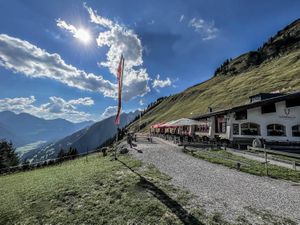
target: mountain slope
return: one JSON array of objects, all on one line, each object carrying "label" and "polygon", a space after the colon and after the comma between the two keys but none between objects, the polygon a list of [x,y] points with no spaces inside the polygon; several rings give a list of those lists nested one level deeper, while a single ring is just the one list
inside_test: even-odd
[{"label": "mountain slope", "polygon": [[272,37],[265,43],[255,51],[251,51],[242,55],[238,57],[233,60],[227,60],[215,71],[215,76],[228,75],[236,75],[252,69],[262,64],[263,63],[282,56],[300,48],[300,19],[298,19],[280,31],[274,36]]},{"label": "mountain slope", "polygon": [[56,140],[72,133],[82,128],[91,124],[91,121],[88,121],[80,123],[73,123],[63,119],[46,120],[26,113],[15,114],[15,113],[8,111],[0,112],[0,138],[4,138],[12,141],[15,146],[19,146],[38,141],[51,141]]},{"label": "mountain slope", "polygon": [[[272,38],[267,43],[264,52],[268,49],[284,49],[272,54],[260,63],[250,65],[236,69],[237,73],[224,73],[225,67],[215,76],[207,81],[189,88],[182,92],[169,97],[165,99],[155,107],[145,113],[142,118],[142,123],[148,128],[150,124],[167,121],[184,117],[192,117],[207,112],[209,106],[215,110],[227,108],[246,103],[249,96],[261,92],[269,92],[278,91],[287,92],[300,90],[300,20],[297,20]],[[245,54],[232,60],[229,64],[236,65]],[[284,40],[284,37],[291,37],[290,31],[294,36],[292,42]],[[247,58],[251,58],[247,62],[255,60],[252,57],[250,52]],[[137,127],[139,123],[134,123],[131,127]]]},{"label": "mountain slope", "polygon": [[[96,123],[95,123],[89,127],[83,129],[76,132],[71,135],[64,138],[52,144],[47,145],[41,148],[42,149],[37,149],[24,155],[23,158],[32,158],[36,161],[42,160],[50,158],[56,158],[58,151],[62,148],[66,150],[72,147],[77,149],[80,153],[84,153],[88,150],[93,150],[102,144],[108,139],[112,137],[116,134],[115,116],[113,116]],[[139,114],[139,111],[134,112],[121,114],[120,127],[123,127],[135,118]]]},{"label": "mountain slope", "polygon": [[22,138],[17,136],[16,134],[11,131],[9,127],[8,127],[2,123],[0,123],[0,140],[3,139],[10,140],[14,140],[14,144],[17,145],[19,145],[25,142]]}]

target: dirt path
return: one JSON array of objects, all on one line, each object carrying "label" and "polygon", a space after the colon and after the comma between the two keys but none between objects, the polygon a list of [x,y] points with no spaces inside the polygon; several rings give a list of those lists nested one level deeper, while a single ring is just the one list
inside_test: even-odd
[{"label": "dirt path", "polygon": [[140,137],[135,148],[130,151],[135,157],[147,163],[155,165],[160,171],[170,176],[174,185],[187,189],[197,197],[195,199],[196,203],[204,207],[208,213],[219,212],[226,219],[231,222],[235,222],[239,219],[245,219],[252,223],[261,223],[266,220],[268,225],[276,222],[276,216],[288,218],[296,222],[296,224],[300,224],[300,184],[263,177],[256,176],[234,170],[223,166],[210,163],[193,157],[183,153],[181,148],[166,141],[158,138],[153,138],[153,143],[149,143],[146,139]]}]

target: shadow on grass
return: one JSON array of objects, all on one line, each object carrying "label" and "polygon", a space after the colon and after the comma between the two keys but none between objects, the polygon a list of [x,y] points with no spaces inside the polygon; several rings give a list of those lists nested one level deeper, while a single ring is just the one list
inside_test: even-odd
[{"label": "shadow on grass", "polygon": [[188,212],[176,201],[169,196],[161,189],[141,175],[134,170],[125,163],[118,159],[117,158],[118,161],[130,170],[135,174],[140,177],[140,181],[138,184],[151,194],[172,211],[184,225],[201,225],[204,223],[202,223],[195,217]]}]

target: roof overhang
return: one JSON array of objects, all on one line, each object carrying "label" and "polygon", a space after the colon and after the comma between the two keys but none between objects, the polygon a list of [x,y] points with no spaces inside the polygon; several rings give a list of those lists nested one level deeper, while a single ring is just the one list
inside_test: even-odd
[{"label": "roof overhang", "polygon": [[271,98],[266,99],[248,104],[238,106],[228,109],[221,110],[205,114],[201,115],[192,118],[190,119],[198,120],[208,118],[212,116],[223,115],[234,112],[237,112],[253,108],[259,107],[265,105],[276,103],[282,101],[293,99],[300,98],[300,92],[297,92],[289,94],[283,95],[282,95]]}]

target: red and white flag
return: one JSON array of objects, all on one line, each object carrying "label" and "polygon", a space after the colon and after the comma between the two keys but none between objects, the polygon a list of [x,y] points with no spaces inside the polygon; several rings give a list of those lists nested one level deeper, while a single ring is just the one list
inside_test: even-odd
[{"label": "red and white flag", "polygon": [[123,80],[124,62],[124,58],[122,54],[121,57],[117,71],[118,89],[118,107],[116,116],[116,120],[115,121],[116,125],[119,125],[120,123],[120,117],[122,105],[122,88]]}]

